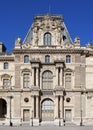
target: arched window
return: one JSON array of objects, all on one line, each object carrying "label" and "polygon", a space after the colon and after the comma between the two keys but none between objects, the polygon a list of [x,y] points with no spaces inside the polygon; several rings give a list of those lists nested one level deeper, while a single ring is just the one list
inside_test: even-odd
[{"label": "arched window", "polygon": [[23,78],[23,88],[29,88],[30,86],[30,77],[29,73],[24,73]]},{"label": "arched window", "polygon": [[71,57],[72,56],[68,55],[66,57],[66,63],[71,63]]},{"label": "arched window", "polygon": [[42,110],[53,110],[54,108],[54,102],[52,100],[48,99],[47,99],[43,101],[42,106]]},{"label": "arched window", "polygon": [[43,85],[43,89],[46,89],[44,90],[48,89],[47,90],[52,89],[53,89],[53,75],[51,71],[48,70],[44,72],[42,77]]},{"label": "arched window", "polygon": [[24,57],[24,63],[28,63],[29,61],[29,57],[30,56],[26,55]]},{"label": "arched window", "polygon": [[51,56],[47,55],[45,57],[45,63],[50,63],[50,57]]},{"label": "arched window", "polygon": [[3,74],[1,77],[1,78],[3,82],[2,83],[4,88],[8,88],[11,87],[11,76],[7,74]]},{"label": "arched window", "polygon": [[5,62],[4,65],[4,69],[8,69],[8,62]]},{"label": "arched window", "polygon": [[44,36],[44,45],[51,45],[51,38],[52,38],[50,33],[45,33]]}]

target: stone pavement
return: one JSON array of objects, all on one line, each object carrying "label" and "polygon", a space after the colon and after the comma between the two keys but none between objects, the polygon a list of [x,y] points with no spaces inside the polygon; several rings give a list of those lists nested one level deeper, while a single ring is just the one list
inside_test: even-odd
[{"label": "stone pavement", "polygon": [[20,126],[14,127],[16,126],[11,127],[7,126],[0,126],[0,130],[93,130],[93,126],[60,126],[62,127],[56,126],[45,126],[31,127],[22,126],[18,127]]}]

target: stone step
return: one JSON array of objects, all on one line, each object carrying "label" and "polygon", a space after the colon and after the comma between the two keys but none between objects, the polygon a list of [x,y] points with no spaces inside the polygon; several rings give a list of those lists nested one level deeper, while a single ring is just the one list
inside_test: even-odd
[{"label": "stone step", "polygon": [[39,124],[42,126],[54,125],[54,121],[43,121]]},{"label": "stone step", "polygon": [[77,125],[72,122],[65,122],[65,126],[75,126]]},{"label": "stone step", "polygon": [[22,122],[22,126],[30,126],[30,122]]}]

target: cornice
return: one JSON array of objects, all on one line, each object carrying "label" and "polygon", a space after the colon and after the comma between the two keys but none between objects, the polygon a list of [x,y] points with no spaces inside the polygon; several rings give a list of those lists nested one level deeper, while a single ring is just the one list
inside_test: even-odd
[{"label": "cornice", "polygon": [[81,53],[85,50],[79,49],[63,49],[57,48],[59,49],[55,48],[57,49],[52,48],[54,49],[50,48],[44,49],[38,48],[36,49],[26,49],[22,50],[24,49],[17,50],[17,49],[13,51],[14,54],[18,54],[31,53]]},{"label": "cornice", "polygon": [[0,93],[3,93],[1,92],[5,93],[8,92],[6,93],[11,92],[21,92],[19,93],[26,92],[30,92],[35,91],[39,92],[42,91],[40,92],[46,91],[55,92],[60,91],[64,91],[65,93],[68,92],[74,92],[72,93],[78,92],[82,92],[87,94],[88,93],[93,93],[93,89],[84,89],[86,90],[78,89],[65,89],[62,87],[57,87],[51,90],[43,90],[36,87],[35,89],[34,87],[32,88],[25,90],[27,89],[0,89]]},{"label": "cornice", "polygon": [[64,48],[53,48],[47,47],[49,48],[38,48],[24,49],[15,49],[13,50],[13,54],[36,54],[34,53],[42,54],[46,54],[46,53],[50,54],[54,54],[58,53],[59,55],[59,53],[66,54],[66,53],[73,54],[79,54],[89,56],[93,56],[93,52],[92,48],[91,50],[83,48],[74,48],[72,49],[68,48],[62,49]]},{"label": "cornice", "polygon": [[14,57],[10,57],[2,56],[4,57],[0,57],[0,61],[14,61]]}]

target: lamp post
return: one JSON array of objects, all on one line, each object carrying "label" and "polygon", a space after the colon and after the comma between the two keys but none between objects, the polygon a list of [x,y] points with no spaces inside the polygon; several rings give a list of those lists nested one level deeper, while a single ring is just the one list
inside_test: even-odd
[{"label": "lamp post", "polygon": [[65,127],[65,122],[64,109],[65,108],[64,105],[65,100],[66,92],[64,88],[63,95],[63,124]]},{"label": "lamp post", "polygon": [[32,111],[32,127],[33,125],[33,109]]},{"label": "lamp post", "polygon": [[12,119],[12,115],[11,106],[11,101],[13,97],[14,96],[9,96],[10,100],[10,126],[12,126],[13,125],[11,119]]},{"label": "lamp post", "polygon": [[61,114],[61,111],[59,109],[59,126],[61,126],[61,116],[60,118]]},{"label": "lamp post", "polygon": [[82,96],[83,92],[81,90],[80,99],[80,105],[81,103],[80,107],[81,105],[80,110],[80,118],[81,118],[80,122],[80,126],[84,125],[83,124],[82,115]]}]

